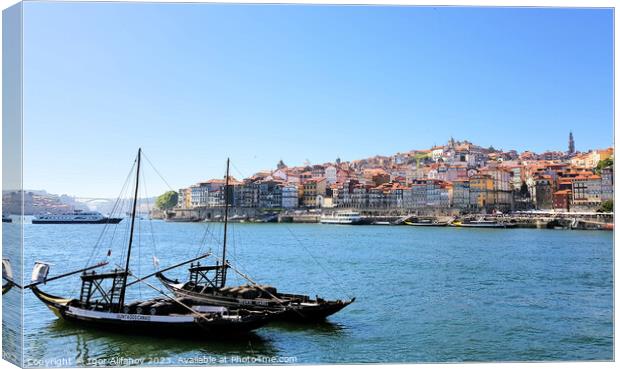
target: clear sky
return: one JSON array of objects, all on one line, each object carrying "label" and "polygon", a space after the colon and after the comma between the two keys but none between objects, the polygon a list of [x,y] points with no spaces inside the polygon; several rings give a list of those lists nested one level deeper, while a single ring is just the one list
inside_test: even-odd
[{"label": "clear sky", "polygon": [[[25,3],[24,56],[25,188],[85,196],[115,196],[120,189],[138,147],[142,147],[173,188],[186,187],[200,180],[222,176],[227,155],[237,167],[231,174],[248,176],[259,169],[273,168],[280,158],[290,165],[354,159],[429,147],[447,142],[450,136],[497,148],[541,151],[566,149],[569,130],[573,130],[578,151],[613,145],[613,11],[608,9],[458,8],[172,4],[90,3]],[[153,176],[152,195],[168,188]]]}]

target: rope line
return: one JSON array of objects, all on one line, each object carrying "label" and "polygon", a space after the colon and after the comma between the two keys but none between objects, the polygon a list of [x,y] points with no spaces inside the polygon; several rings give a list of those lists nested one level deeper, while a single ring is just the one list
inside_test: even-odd
[{"label": "rope line", "polygon": [[143,150],[142,154],[143,156],[156,173],[168,187],[171,191],[175,191],[157,169],[152,163],[148,157]]},{"label": "rope line", "polygon": [[353,297],[347,291],[347,290],[338,280],[334,278],[325,266],[318,260],[292,231],[285,222],[284,225],[289,232],[292,236],[299,244],[323,270],[327,276],[327,277],[331,279],[334,284],[338,286],[343,294],[351,299]]}]

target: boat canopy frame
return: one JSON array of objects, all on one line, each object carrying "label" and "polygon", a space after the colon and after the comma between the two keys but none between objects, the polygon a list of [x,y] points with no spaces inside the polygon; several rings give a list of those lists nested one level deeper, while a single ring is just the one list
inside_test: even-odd
[{"label": "boat canopy frame", "polygon": [[[202,265],[199,262],[190,264],[189,273],[189,282],[196,286],[204,284],[213,288],[218,288],[223,285],[225,277],[225,271],[230,267],[226,264],[221,264],[216,261],[216,265]],[[214,275],[213,275],[209,272],[214,272]]]},{"label": "boat canopy frame", "polygon": [[[122,308],[121,303],[121,289],[123,286],[123,282],[128,274],[124,269],[114,269],[112,272],[100,273],[84,271],[81,277],[82,282],[79,303],[85,307],[100,306],[106,310],[117,311]],[[111,280],[111,285],[107,288],[104,284],[106,280]]]}]

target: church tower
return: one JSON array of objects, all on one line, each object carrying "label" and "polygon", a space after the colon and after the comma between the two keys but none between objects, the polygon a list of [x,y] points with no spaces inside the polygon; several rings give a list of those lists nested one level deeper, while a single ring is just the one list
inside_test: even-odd
[{"label": "church tower", "polygon": [[575,152],[575,145],[573,136],[572,131],[569,134],[568,149],[568,153],[569,155],[573,155]]}]

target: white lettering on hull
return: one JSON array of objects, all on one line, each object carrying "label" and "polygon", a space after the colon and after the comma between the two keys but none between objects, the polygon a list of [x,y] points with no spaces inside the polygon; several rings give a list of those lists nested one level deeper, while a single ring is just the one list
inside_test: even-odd
[{"label": "white lettering on hull", "polygon": [[81,309],[80,308],[70,307],[67,312],[76,317],[82,317],[94,319],[106,319],[124,321],[141,321],[146,322],[169,323],[189,323],[194,321],[194,316],[175,316],[153,315],[132,314],[116,313],[105,312]]}]

